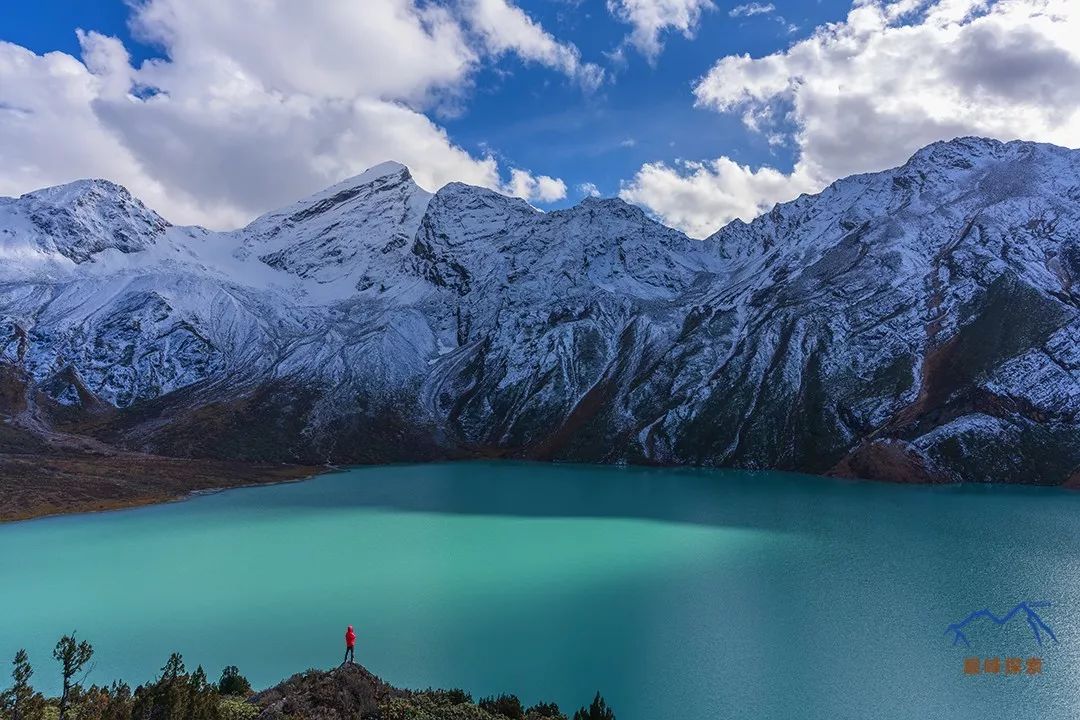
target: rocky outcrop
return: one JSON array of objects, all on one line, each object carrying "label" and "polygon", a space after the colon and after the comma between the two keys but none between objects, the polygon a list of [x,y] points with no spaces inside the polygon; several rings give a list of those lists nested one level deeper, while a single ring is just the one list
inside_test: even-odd
[{"label": "rocky outcrop", "polygon": [[567,720],[567,716],[554,703],[541,703],[526,709],[513,694],[483,699],[476,703],[471,695],[461,690],[408,690],[392,687],[360,665],[347,664],[329,671],[313,669],[296,675],[269,689],[254,695],[246,701],[257,709],[256,720],[288,720],[292,718],[313,720]]},{"label": "rocky outcrop", "polygon": [[259,708],[258,720],[284,720],[288,718],[304,718],[308,720],[350,720],[354,718],[381,718],[380,705],[384,705],[392,698],[405,695],[359,665],[349,664],[331,671],[311,670],[295,675],[279,684],[252,697],[249,702]]}]

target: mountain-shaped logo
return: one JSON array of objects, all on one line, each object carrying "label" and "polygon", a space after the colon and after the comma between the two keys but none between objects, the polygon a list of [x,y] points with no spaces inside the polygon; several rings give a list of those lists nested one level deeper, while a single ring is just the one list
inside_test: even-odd
[{"label": "mountain-shaped logo", "polygon": [[1056,645],[1058,641],[1052,629],[1042,618],[1036,610],[1050,607],[1051,603],[1043,601],[1027,601],[1018,604],[1002,616],[997,615],[988,609],[974,611],[961,621],[949,625],[945,631],[946,635],[953,634],[953,646],[963,643],[967,648],[971,646],[965,630],[974,622],[981,619],[988,619],[998,626],[1004,626],[1016,617],[1024,617],[1031,630],[1038,645],[1042,646],[1044,632]]}]

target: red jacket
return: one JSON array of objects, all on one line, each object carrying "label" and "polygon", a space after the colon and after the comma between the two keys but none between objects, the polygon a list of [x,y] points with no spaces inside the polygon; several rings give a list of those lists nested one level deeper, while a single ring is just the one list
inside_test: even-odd
[{"label": "red jacket", "polygon": [[356,636],[352,626],[348,626],[347,630],[345,634],[345,642],[347,647],[350,648],[354,647]]}]

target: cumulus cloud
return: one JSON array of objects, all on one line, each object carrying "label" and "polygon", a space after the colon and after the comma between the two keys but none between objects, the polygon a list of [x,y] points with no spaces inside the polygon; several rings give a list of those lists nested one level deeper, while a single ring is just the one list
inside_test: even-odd
[{"label": "cumulus cloud", "polygon": [[718,218],[728,221],[737,218],[749,221],[779,201],[789,200],[795,194],[816,189],[813,182],[802,176],[790,176],[769,167],[754,170],[724,157],[707,162],[678,161],[674,167],[663,163],[645,164],[620,192],[620,197],[628,202],[646,206],[659,213],[668,224],[681,229],[695,237],[704,237],[719,229]]},{"label": "cumulus cloud", "polygon": [[[816,191],[839,177],[901,165],[915,150],[934,141],[972,134],[1007,140],[1021,138],[1077,147],[1080,143],[1080,4],[1073,0],[858,0],[844,22],[827,25],[781,52],[758,58],[738,54],[720,59],[694,88],[697,106],[739,115],[750,130],[765,133],[771,143],[790,143],[797,151],[797,160],[791,172],[748,168],[726,159],[680,166],[646,165],[623,189],[623,196],[647,206],[662,217],[700,236],[735,217],[748,218],[778,200],[789,200],[804,191]],[[712,207],[712,220],[691,211],[690,200]]]},{"label": "cumulus cloud", "polygon": [[601,193],[598,187],[593,183],[589,182],[586,182],[579,184],[578,189],[581,194],[587,197],[600,197]]},{"label": "cumulus cloud", "polygon": [[544,175],[536,177],[525,171],[518,169],[512,169],[510,182],[501,190],[507,194],[529,200],[535,200],[541,202],[553,202],[566,197],[567,187],[564,181]]},{"label": "cumulus cloud", "polygon": [[[145,173],[132,154],[97,118],[91,105],[103,91],[104,82],[87,70],[83,63],[64,53],[54,52],[39,56],[17,45],[0,41],[0,195],[16,195],[42,186],[83,177],[107,177],[139,189],[148,202],[165,201],[165,188]],[[188,197],[175,197],[171,205],[183,213],[194,210]],[[107,57],[101,53],[98,62]]]},{"label": "cumulus cloud", "polygon": [[472,26],[482,37],[486,48],[497,54],[513,51],[524,60],[536,62],[561,71],[570,77],[575,78],[588,90],[594,90],[603,82],[605,74],[602,68],[594,64],[581,62],[580,53],[575,46],[559,42],[519,8],[509,4],[504,0],[467,0],[464,5],[466,16]]},{"label": "cumulus cloud", "polygon": [[651,61],[655,60],[663,48],[662,35],[669,30],[676,31],[687,37],[693,37],[703,12],[714,8],[713,0],[607,0],[607,8],[617,19],[634,26],[627,40]]},{"label": "cumulus cloud", "polygon": [[[146,0],[132,5],[132,28],[140,39],[163,48],[165,56],[134,67],[121,41],[90,31],[79,31],[82,60],[63,53],[36,54],[11,43],[0,42],[0,194],[13,194],[82,177],[105,177],[121,182],[171,220],[228,228],[389,158],[409,164],[420,184],[433,189],[453,179],[498,189],[507,187],[492,156],[475,156],[455,144],[428,114],[459,102],[484,59],[511,53],[561,72],[587,87],[599,83],[596,67],[581,62],[576,47],[559,42],[507,0],[470,0],[440,5],[412,0],[327,0],[314,6],[271,0]],[[561,181],[516,169],[509,182],[523,197],[541,202],[558,195]]]}]

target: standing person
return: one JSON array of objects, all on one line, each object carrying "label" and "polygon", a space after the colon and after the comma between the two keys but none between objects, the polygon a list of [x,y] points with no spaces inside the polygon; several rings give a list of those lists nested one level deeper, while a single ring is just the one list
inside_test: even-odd
[{"label": "standing person", "polygon": [[345,658],[342,664],[343,665],[347,662],[354,663],[354,648],[356,636],[352,625],[348,625],[345,635],[345,645],[346,643]]}]

